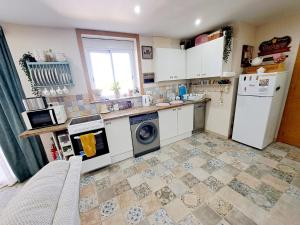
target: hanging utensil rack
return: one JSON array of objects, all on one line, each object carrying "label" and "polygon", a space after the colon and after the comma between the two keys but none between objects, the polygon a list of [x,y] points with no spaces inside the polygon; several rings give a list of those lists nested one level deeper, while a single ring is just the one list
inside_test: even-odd
[{"label": "hanging utensil rack", "polygon": [[27,62],[28,69],[30,73],[31,78],[33,87],[40,88],[52,87],[59,86],[71,86],[74,84],[73,81],[69,64],[68,62]]}]

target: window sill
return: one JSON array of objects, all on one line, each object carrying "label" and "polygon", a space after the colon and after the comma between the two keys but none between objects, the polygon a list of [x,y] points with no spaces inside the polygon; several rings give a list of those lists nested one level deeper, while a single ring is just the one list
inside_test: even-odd
[{"label": "window sill", "polygon": [[100,103],[105,103],[115,101],[122,101],[128,99],[139,98],[143,95],[136,95],[134,96],[129,96],[125,97],[115,98],[104,100],[93,100],[89,103],[91,104]]}]

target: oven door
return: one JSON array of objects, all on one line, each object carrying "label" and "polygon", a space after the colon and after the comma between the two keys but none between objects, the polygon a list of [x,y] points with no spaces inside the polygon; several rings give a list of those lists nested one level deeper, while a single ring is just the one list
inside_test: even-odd
[{"label": "oven door", "polygon": [[[109,153],[109,150],[106,136],[105,129],[104,128],[93,130],[92,130],[85,132],[69,135],[72,143],[74,154],[82,156],[82,161],[86,160],[101,156]],[[87,157],[85,153],[84,152],[80,139],[80,135],[88,134],[89,133],[93,133],[95,134],[96,142],[96,153],[95,155],[91,157]]]},{"label": "oven door", "polygon": [[31,128],[38,128],[45,127],[57,124],[57,120],[53,109],[45,109],[47,110],[43,110],[33,111],[27,112],[27,116],[31,126]]}]

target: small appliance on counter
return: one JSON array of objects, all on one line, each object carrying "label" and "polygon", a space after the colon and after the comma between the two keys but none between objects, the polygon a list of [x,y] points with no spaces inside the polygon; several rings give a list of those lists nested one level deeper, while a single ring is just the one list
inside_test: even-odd
[{"label": "small appliance on counter", "polygon": [[27,129],[34,129],[39,128],[56,125],[65,123],[67,120],[67,116],[63,105],[57,105],[59,106],[54,106],[43,109],[28,111],[22,112],[22,116]]},{"label": "small appliance on counter", "polygon": [[142,95],[142,104],[145,108],[146,107],[151,105],[153,100],[152,96],[148,95]]},{"label": "small appliance on counter", "polygon": [[46,101],[46,98],[44,97],[35,97],[31,98],[27,98],[22,100],[26,111],[30,111],[34,110],[45,109],[49,106],[48,105]]},{"label": "small appliance on counter", "polygon": [[[107,139],[103,120],[100,115],[92,115],[90,116],[80,117],[72,119],[68,127],[68,130],[73,150],[75,155],[81,156],[83,161],[82,164],[82,168],[81,172],[83,173],[91,171],[111,164],[111,159]],[[95,151],[91,153],[88,153],[82,141],[85,136],[89,134],[94,145],[89,147],[95,147]]]},{"label": "small appliance on counter", "polygon": [[178,95],[182,101],[184,96],[185,95],[187,94],[187,89],[185,85],[181,84],[178,86]]},{"label": "small appliance on counter", "polygon": [[134,116],[129,117],[130,123],[131,131],[133,147],[133,152],[135,157],[139,157],[140,156],[156,150],[160,149],[159,123],[158,114],[157,112],[153,113],[145,114]]}]

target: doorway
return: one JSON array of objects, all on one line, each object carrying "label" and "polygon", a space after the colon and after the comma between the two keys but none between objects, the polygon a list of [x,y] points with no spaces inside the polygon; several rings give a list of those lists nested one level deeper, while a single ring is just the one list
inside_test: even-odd
[{"label": "doorway", "polygon": [[289,90],[281,123],[277,139],[277,141],[281,142],[295,146],[300,147],[300,90],[300,47],[299,47],[295,63],[291,81]]}]

